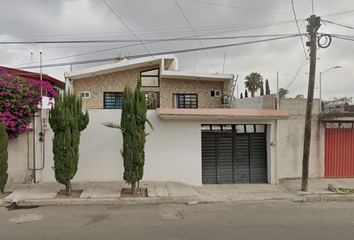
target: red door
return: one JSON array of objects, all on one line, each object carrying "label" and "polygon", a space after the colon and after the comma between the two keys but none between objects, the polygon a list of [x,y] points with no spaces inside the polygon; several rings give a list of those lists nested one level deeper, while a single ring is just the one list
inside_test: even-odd
[{"label": "red door", "polygon": [[353,123],[326,123],[325,136],[325,177],[331,178],[340,177],[344,178],[348,177],[354,177],[354,134]]}]

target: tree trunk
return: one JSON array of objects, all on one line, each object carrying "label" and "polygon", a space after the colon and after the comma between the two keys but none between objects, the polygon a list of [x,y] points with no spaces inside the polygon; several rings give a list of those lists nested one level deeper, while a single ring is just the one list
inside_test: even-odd
[{"label": "tree trunk", "polygon": [[131,191],[132,195],[135,195],[136,193],[136,182],[132,182],[134,183],[131,183]]},{"label": "tree trunk", "polygon": [[66,194],[67,196],[71,196],[72,192],[71,186],[71,182],[69,180],[66,184]]}]

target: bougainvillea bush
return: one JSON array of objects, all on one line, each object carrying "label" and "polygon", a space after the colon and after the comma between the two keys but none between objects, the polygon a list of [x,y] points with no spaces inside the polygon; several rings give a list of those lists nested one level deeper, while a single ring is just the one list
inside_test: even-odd
[{"label": "bougainvillea bush", "polygon": [[38,110],[38,104],[40,104],[42,100],[41,93],[41,86],[42,88],[42,95],[50,98],[50,100],[55,96],[55,92],[50,82],[44,81],[41,82],[37,80],[21,78],[2,68],[0,68],[0,121],[4,120],[6,125],[6,129],[9,139],[17,138],[20,133],[31,131],[32,130],[28,127],[32,120],[34,115]]}]

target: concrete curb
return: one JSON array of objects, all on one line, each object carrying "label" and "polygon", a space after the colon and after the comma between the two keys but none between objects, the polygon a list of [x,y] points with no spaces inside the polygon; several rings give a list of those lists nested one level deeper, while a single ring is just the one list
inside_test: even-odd
[{"label": "concrete curb", "polygon": [[223,200],[216,200],[208,199],[197,197],[151,197],[147,198],[104,198],[82,199],[17,199],[14,201],[10,199],[6,199],[0,200],[0,206],[4,207],[16,202],[16,205],[25,207],[42,206],[76,206],[115,205],[148,205],[171,204],[187,204],[190,202],[198,202],[195,204],[221,203],[246,202],[263,202],[282,201],[293,202],[295,199],[287,198],[259,199],[251,200],[253,199],[245,200],[247,199],[231,200],[227,199]]},{"label": "concrete curb", "polygon": [[353,202],[354,200],[354,195],[339,195],[335,194],[337,195],[308,195],[304,196],[303,202]]},{"label": "concrete curb", "polygon": [[196,201],[199,203],[208,203],[200,198],[190,197],[150,197],[148,198],[101,198],[79,199],[17,199],[13,202],[11,199],[5,200],[7,199],[0,200],[0,206],[6,206],[10,205],[15,202],[19,206],[82,206],[105,205],[146,205],[169,204],[186,204],[191,201]]}]

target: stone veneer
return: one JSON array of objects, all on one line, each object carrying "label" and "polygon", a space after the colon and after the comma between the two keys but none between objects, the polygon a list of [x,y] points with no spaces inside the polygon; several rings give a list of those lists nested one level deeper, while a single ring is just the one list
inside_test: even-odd
[{"label": "stone veneer", "polygon": [[[104,92],[123,92],[125,85],[129,85],[133,90],[137,84],[137,80],[140,76],[140,72],[143,71],[158,68],[158,65],[151,66],[128,70],[86,78],[74,80],[74,87],[76,95],[79,96],[80,92],[90,92],[90,98],[83,98],[83,109],[103,109],[103,98]],[[160,92],[160,108],[173,108],[173,94],[177,93],[198,94],[198,108],[222,108],[221,97],[210,97],[210,90],[220,90],[223,95],[223,82],[179,79],[160,78],[160,87],[141,87],[141,91],[148,92]]]}]

